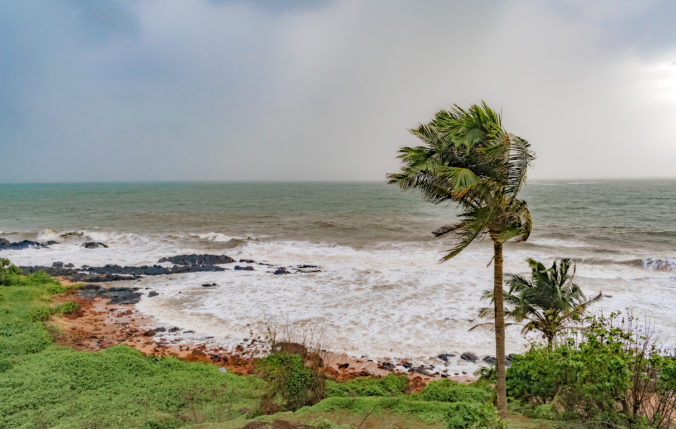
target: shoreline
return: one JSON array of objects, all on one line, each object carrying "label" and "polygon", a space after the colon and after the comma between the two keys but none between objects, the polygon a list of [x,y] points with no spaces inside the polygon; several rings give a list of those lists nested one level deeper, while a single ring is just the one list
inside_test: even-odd
[{"label": "shoreline", "polygon": [[[269,345],[259,338],[245,339],[233,349],[213,341],[211,337],[205,337],[205,341],[197,341],[186,336],[194,331],[184,331],[179,327],[157,327],[157,322],[137,309],[135,304],[121,303],[109,303],[110,299],[101,296],[89,297],[78,296],[76,289],[54,298],[54,302],[76,301],[81,307],[73,314],[54,317],[50,320],[58,327],[59,333],[54,336],[59,344],[72,347],[78,350],[99,351],[115,345],[126,345],[134,348],[149,356],[172,356],[183,360],[210,363],[239,375],[251,375],[256,373],[255,362],[269,352]],[[396,368],[390,362],[349,356],[345,353],[322,351],[321,355],[324,362],[325,373],[328,378],[340,381],[348,380],[358,377],[382,377],[389,374],[406,375],[413,390],[419,390],[432,380],[447,379],[462,383],[469,383],[476,380],[476,376],[461,373],[449,374],[438,372],[431,373],[422,367],[417,368],[405,360],[401,361],[409,369],[403,371]],[[77,283],[57,278],[65,287]],[[101,289],[106,289],[107,285],[103,284]],[[171,330],[171,337],[166,336]]]}]

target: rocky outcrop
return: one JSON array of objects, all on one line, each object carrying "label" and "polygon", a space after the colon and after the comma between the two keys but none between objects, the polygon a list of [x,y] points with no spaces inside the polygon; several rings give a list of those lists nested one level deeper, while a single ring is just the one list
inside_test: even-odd
[{"label": "rocky outcrop", "polygon": [[34,273],[39,271],[43,271],[53,276],[59,276],[72,281],[81,282],[107,282],[136,279],[145,276],[163,275],[193,272],[207,272],[224,271],[224,268],[214,265],[186,265],[188,266],[175,265],[169,268],[156,265],[150,266],[124,266],[109,264],[102,267],[94,267],[84,266],[78,269],[74,268],[57,267],[33,266],[24,266],[20,267],[24,274]]},{"label": "rocky outcrop", "polygon": [[225,255],[194,254],[193,254],[187,254],[183,255],[179,255],[162,258],[157,262],[160,263],[167,262],[178,265],[193,266],[211,265],[235,263],[235,260]]},{"label": "rocky outcrop", "polygon": [[11,242],[5,239],[0,238],[0,250],[20,250],[30,248],[43,248],[57,243],[53,241],[42,243],[29,240],[25,240],[18,242]]},{"label": "rocky outcrop", "polygon": [[471,352],[464,352],[460,357],[460,359],[474,363],[478,361],[478,359],[479,359],[477,355]]},{"label": "rocky outcrop", "polygon": [[81,246],[88,249],[101,248],[108,248],[108,246],[106,244],[98,242],[86,242]]},{"label": "rocky outcrop", "polygon": [[77,290],[75,294],[82,298],[91,300],[98,297],[108,299],[108,304],[135,304],[139,302],[142,293],[138,292],[139,288],[130,288],[126,287],[114,288],[108,288],[97,285],[85,285],[85,286]]}]

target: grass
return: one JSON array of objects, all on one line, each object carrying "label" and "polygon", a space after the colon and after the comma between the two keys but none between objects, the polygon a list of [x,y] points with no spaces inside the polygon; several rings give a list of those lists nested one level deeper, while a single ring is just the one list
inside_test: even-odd
[{"label": "grass", "polygon": [[[151,429],[184,427],[203,428],[239,428],[251,422],[263,424],[281,421],[311,425],[318,428],[460,428],[485,427],[496,422],[497,412],[491,403],[491,389],[481,384],[466,386],[444,380],[432,383],[419,394],[408,394],[406,376],[390,375],[381,379],[359,378],[346,382],[326,381],[327,398],[312,406],[304,407],[295,412],[282,412],[271,415],[260,415],[261,399],[267,390],[264,378],[253,376],[246,377],[222,372],[215,365],[183,361],[169,357],[149,357],[128,346],[114,346],[100,352],[77,351],[53,342],[49,319],[52,315],[74,313],[79,309],[73,300],[52,305],[53,297],[78,286],[65,287],[47,275],[40,273],[27,276],[14,276],[9,286],[0,286],[0,399],[0,428],[144,428]],[[516,416],[507,421],[507,427],[522,428],[559,427]]]}]

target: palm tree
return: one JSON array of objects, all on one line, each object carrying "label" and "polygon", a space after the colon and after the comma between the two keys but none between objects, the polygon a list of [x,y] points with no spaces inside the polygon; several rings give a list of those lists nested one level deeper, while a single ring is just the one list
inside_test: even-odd
[{"label": "palm tree", "polygon": [[441,109],[429,123],[423,124],[409,131],[423,142],[422,146],[400,148],[399,157],[402,161],[401,172],[388,174],[389,183],[399,185],[403,190],[414,189],[420,191],[425,199],[433,203],[456,202],[463,210],[457,223],[439,228],[433,235],[440,237],[453,234],[459,239],[441,260],[446,261],[457,255],[476,239],[488,235],[493,242],[494,256],[494,306],[496,349],[497,403],[500,416],[504,418],[507,414],[505,374],[505,329],[502,291],[503,277],[503,244],[511,239],[522,241],[527,239],[531,231],[532,221],[525,201],[516,198],[526,178],[526,171],[534,156],[527,141],[506,131],[502,126],[501,115],[483,103],[464,109],[456,105],[449,110]]},{"label": "palm tree", "polygon": [[[569,322],[578,320],[588,305],[600,299],[604,296],[602,292],[588,300],[578,285],[573,282],[575,274],[575,268],[573,264],[571,273],[571,259],[566,258],[559,260],[555,260],[550,268],[546,268],[543,264],[532,259],[527,259],[532,271],[531,280],[519,275],[511,275],[506,282],[510,289],[503,292],[504,300],[509,307],[505,313],[506,317],[514,319],[518,323],[527,320],[522,329],[523,334],[536,330],[541,332],[547,341],[548,348],[551,349],[556,336]],[[486,308],[481,311],[480,315],[484,317],[490,315],[492,309]],[[484,296],[492,300],[494,293],[488,290]]]}]

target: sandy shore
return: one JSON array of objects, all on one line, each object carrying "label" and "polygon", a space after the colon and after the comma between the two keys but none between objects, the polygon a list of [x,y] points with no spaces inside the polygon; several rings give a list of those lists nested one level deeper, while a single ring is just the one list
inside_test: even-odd
[{"label": "sandy shore", "polygon": [[[78,302],[81,306],[76,313],[51,319],[60,330],[55,339],[61,344],[71,346],[77,349],[95,351],[119,344],[125,344],[135,348],[147,355],[162,356],[173,356],[190,361],[208,362],[238,374],[255,374],[255,361],[268,352],[269,345],[255,338],[250,339],[236,346],[234,350],[225,348],[208,340],[201,342],[181,335],[181,330],[177,327],[170,337],[164,335],[166,328],[156,328],[157,322],[138,311],[134,304],[110,304],[108,299],[100,297],[84,298],[72,292],[55,298],[58,302],[70,300]],[[347,380],[360,376],[384,376],[390,373],[402,373],[409,377],[413,390],[419,389],[431,380],[445,378],[461,382],[470,382],[475,378],[465,374],[422,374],[418,372],[403,372],[389,369],[384,362],[351,357],[343,353],[321,352],[327,376],[332,379]],[[71,284],[66,281],[61,281],[65,285]]]}]

